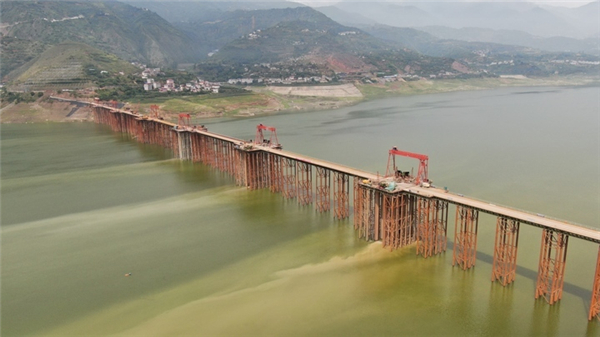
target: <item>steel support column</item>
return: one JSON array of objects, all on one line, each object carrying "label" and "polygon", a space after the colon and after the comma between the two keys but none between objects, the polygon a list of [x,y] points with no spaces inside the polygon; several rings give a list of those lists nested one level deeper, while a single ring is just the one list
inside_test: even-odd
[{"label": "steel support column", "polygon": [[296,162],[297,168],[297,177],[298,197],[298,201],[300,205],[307,205],[312,203],[312,165],[305,162],[298,161]]},{"label": "steel support column", "polygon": [[477,237],[478,225],[478,217],[479,211],[468,207],[457,205],[456,209],[455,232],[455,240],[453,252],[453,267],[456,263],[464,270],[468,269],[474,266],[476,261]]},{"label": "steel support column", "polygon": [[497,221],[493,261],[491,282],[498,280],[505,286],[513,282],[516,276],[517,258],[518,239],[520,223],[516,220],[498,216]]},{"label": "steel support column", "polygon": [[297,189],[296,182],[297,181],[296,174],[296,161],[293,159],[282,157],[283,186],[283,196],[288,199],[296,197],[297,193]]},{"label": "steel support column", "polygon": [[435,255],[442,253],[446,250],[446,245],[448,210],[448,202],[442,200],[426,198],[418,198],[417,203],[417,254],[426,258]]},{"label": "steel support column", "polygon": [[223,171],[231,176],[235,176],[235,172],[234,149],[234,144],[230,142],[226,141],[221,141],[221,147],[223,162]]},{"label": "steel support column", "polygon": [[400,222],[398,238],[398,248],[406,246],[415,242],[417,238],[416,215],[416,197],[406,193],[402,193],[400,203]]},{"label": "steel support column", "polygon": [[258,189],[263,188],[267,186],[265,168],[266,166],[264,162],[265,157],[264,152],[260,151],[252,151],[247,153],[246,157],[247,179],[247,187],[251,189]]},{"label": "steel support column", "polygon": [[[246,172],[247,174],[246,164],[246,160],[247,152],[240,149],[237,149],[234,154],[235,156],[236,168],[235,177],[236,185],[241,186],[247,186],[247,179]],[[204,138],[206,137],[201,137]]]},{"label": "steel support column", "polygon": [[222,172],[225,170],[225,163],[226,163],[224,155],[223,147],[223,143],[225,143],[220,139],[216,139],[215,137],[214,141],[215,157],[215,168]]},{"label": "steel support column", "polygon": [[589,320],[596,318],[600,320],[600,246],[599,248],[595,273],[594,281],[592,289],[592,296],[590,305],[589,316]]},{"label": "steel support column", "polygon": [[535,298],[544,297],[549,304],[553,304],[562,298],[562,294],[564,282],[564,275],[566,260],[568,241],[569,235],[548,229],[543,230],[538,272],[538,276],[536,286]]},{"label": "steel support column", "polygon": [[354,228],[358,231],[359,237],[371,241],[379,239],[379,221],[380,217],[378,212],[379,210],[378,204],[380,195],[379,192],[369,187],[359,184],[355,179],[354,210]]},{"label": "steel support column", "polygon": [[270,185],[270,191],[275,193],[283,191],[282,165],[281,165],[282,157],[273,153],[269,153],[269,163]]},{"label": "steel support column", "polygon": [[322,212],[329,211],[331,206],[330,197],[331,192],[330,177],[330,173],[331,171],[325,168],[317,166],[316,169],[316,201],[317,211]]},{"label": "steel support column", "polygon": [[389,248],[392,250],[397,249],[399,242],[401,199],[401,195],[399,194],[382,193],[382,208],[381,212],[382,218],[382,233],[381,238],[383,246]]},{"label": "steel support column", "polygon": [[366,200],[367,189],[363,186],[359,184],[357,179],[355,177],[354,182],[354,199],[353,203],[354,207],[354,229],[359,233],[359,238],[366,237],[366,230],[365,211],[368,210],[365,205],[367,201]]},{"label": "steel support column", "polygon": [[179,159],[184,160],[191,160],[192,158],[192,148],[190,136],[190,133],[186,131],[177,131],[176,134],[177,134],[178,148],[179,151],[177,152]]},{"label": "steel support column", "polygon": [[334,185],[334,217],[338,219],[343,219],[349,217],[349,195],[350,191],[349,184],[349,176],[346,174],[340,172],[334,171],[334,177],[333,175]]}]

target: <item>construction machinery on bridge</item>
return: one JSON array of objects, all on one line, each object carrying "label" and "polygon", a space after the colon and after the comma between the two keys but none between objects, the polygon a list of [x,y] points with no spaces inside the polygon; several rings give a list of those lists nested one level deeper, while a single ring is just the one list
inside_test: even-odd
[{"label": "construction machinery on bridge", "polygon": [[[258,124],[255,139],[254,141],[255,145],[266,146],[275,149],[282,149],[282,145],[279,142],[277,136],[275,127],[266,126],[262,124]],[[265,131],[269,133],[267,139],[265,136]]]},{"label": "construction machinery on bridge", "polygon": [[[389,152],[386,172],[385,177],[387,178],[392,177],[399,182],[411,182],[424,187],[430,187],[431,182],[428,177],[428,157],[429,156],[400,150],[396,147],[393,147]],[[396,155],[405,157],[414,158],[419,160],[419,167],[416,176],[413,176],[411,172],[398,170],[396,163]]]}]

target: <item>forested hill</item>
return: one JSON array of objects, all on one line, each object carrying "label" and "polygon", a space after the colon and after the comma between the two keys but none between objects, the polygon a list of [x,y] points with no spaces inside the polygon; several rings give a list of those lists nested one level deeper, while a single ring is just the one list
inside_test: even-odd
[{"label": "forested hill", "polygon": [[257,10],[239,10],[215,12],[211,18],[201,17],[197,20],[192,20],[185,22],[177,22],[173,24],[187,33],[203,51],[203,58],[207,59],[207,54],[214,50],[219,49],[231,42],[256,30],[264,30],[275,26],[281,23],[295,21],[303,21],[315,24],[321,25],[323,29],[334,26],[341,26],[323,14],[309,7],[299,7],[293,8],[276,8]]},{"label": "forested hill", "polygon": [[[260,76],[275,76],[284,73],[297,74],[302,73],[306,76],[316,76],[320,74],[367,72],[380,73],[392,75],[402,72],[418,74],[429,74],[450,71],[453,59],[425,56],[374,37],[357,28],[344,26],[332,20],[323,14],[309,7],[294,8],[228,12],[218,19],[210,22],[198,22],[193,24],[196,38],[204,37],[204,46],[209,45],[218,50],[205,62],[197,65],[202,75],[215,80],[222,80],[233,77]],[[256,64],[269,64],[268,68],[252,69]]]},{"label": "forested hill", "polygon": [[3,76],[32,59],[51,46],[67,41],[83,43],[114,54],[125,60],[144,62],[159,66],[172,66],[180,62],[194,62],[200,55],[189,37],[155,13],[148,10],[117,2],[15,1],[3,1],[0,15],[2,39],[2,54],[3,58],[2,71]]}]

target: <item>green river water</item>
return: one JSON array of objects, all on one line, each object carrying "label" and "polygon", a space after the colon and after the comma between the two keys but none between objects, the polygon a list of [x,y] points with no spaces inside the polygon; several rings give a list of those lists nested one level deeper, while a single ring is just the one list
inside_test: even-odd
[{"label": "green river water", "polygon": [[[600,336],[600,322],[587,322],[598,245],[570,238],[563,299],[554,306],[533,298],[542,230],[521,225],[516,282],[506,287],[490,282],[496,218],[481,214],[476,267],[466,272],[452,266],[453,206],[450,215],[447,253],[427,259],[416,257],[414,245],[390,253],[376,243],[358,240],[351,219],[340,221],[265,190],[251,191],[235,186],[232,178],[201,165],[172,159],[169,151],[137,143],[94,123],[1,125],[1,335],[88,336],[100,335],[145,336],[465,336]],[[450,191],[600,228],[600,87],[580,88],[516,88],[392,98],[368,102],[338,110],[276,115],[258,118],[203,121],[211,131],[245,139],[253,138],[257,123],[277,126],[279,140],[287,150],[374,172],[385,172],[388,151],[393,145],[403,150],[428,154],[431,180]],[[417,168],[417,161],[401,159],[401,168]]]}]

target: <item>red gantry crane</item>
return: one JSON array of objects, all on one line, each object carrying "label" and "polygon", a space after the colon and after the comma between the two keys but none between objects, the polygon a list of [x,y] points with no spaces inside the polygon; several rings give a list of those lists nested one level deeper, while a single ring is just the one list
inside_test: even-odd
[{"label": "red gantry crane", "polygon": [[157,105],[150,105],[150,116],[151,118],[155,118],[159,119],[160,118],[159,113],[159,106]]},{"label": "red gantry crane", "polygon": [[[278,141],[275,127],[264,126],[263,124],[257,125],[257,129],[254,143],[257,145],[266,146],[276,149],[282,149],[282,145]],[[263,131],[269,131],[270,133],[268,140],[265,138]]]},{"label": "red gantry crane", "polygon": [[386,172],[386,177],[394,176],[398,177],[398,175],[407,176],[397,169],[395,159],[396,155],[418,159],[420,161],[418,171],[415,177],[415,184],[428,183],[430,182],[428,178],[428,157],[429,156],[425,155],[398,150],[397,147],[393,147],[389,152],[388,161]]},{"label": "red gantry crane", "polygon": [[184,127],[190,127],[190,121],[191,115],[186,113],[180,113],[178,116],[178,125]]}]

